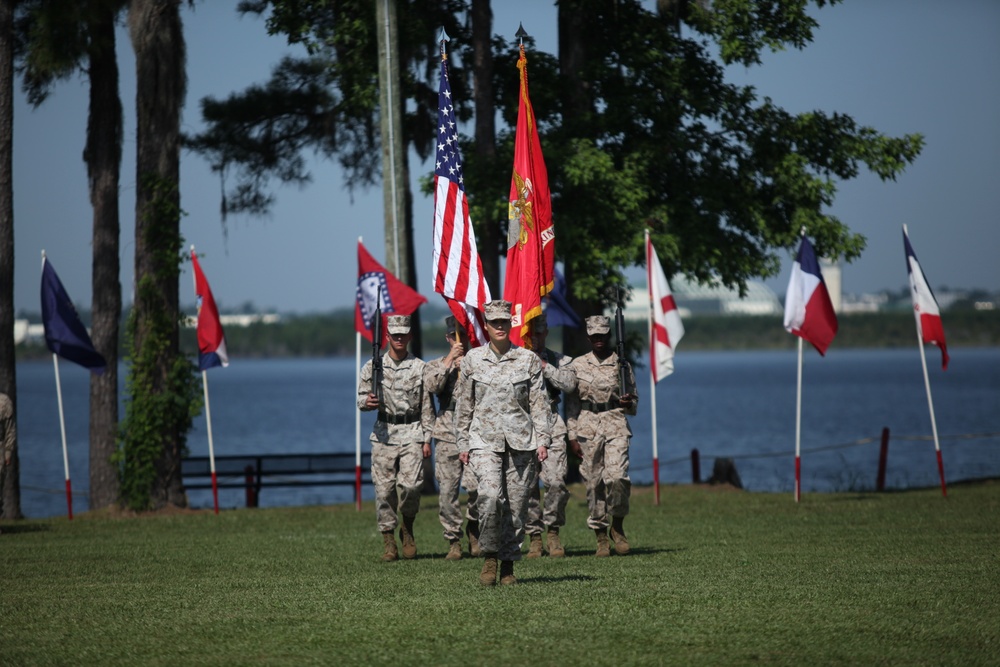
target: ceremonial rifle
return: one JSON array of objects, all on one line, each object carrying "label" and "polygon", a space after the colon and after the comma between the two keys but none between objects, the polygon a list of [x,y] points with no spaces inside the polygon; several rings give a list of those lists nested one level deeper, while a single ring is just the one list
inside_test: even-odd
[{"label": "ceremonial rifle", "polygon": [[617,350],[619,369],[619,388],[620,396],[624,396],[627,393],[626,388],[626,368],[625,345],[625,335],[624,318],[622,310],[621,289],[617,288],[617,302],[615,314],[615,327],[617,342]]},{"label": "ceremonial rifle", "polygon": [[373,316],[371,329],[372,331],[372,389],[378,400],[378,410],[382,411],[384,407],[383,380],[383,366],[381,350],[381,346],[383,335],[383,326],[380,303],[381,290],[378,291],[376,308]]}]

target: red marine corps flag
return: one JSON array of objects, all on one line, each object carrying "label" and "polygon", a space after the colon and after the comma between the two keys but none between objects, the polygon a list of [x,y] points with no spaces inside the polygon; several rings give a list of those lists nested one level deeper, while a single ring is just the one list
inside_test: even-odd
[{"label": "red marine corps flag", "polygon": [[520,72],[519,109],[515,140],[514,166],[509,201],[508,249],[504,293],[504,299],[512,302],[512,324],[510,339],[516,345],[530,347],[531,321],[542,313],[541,298],[554,288],[554,235],[548,179],[538,135],[538,129],[528,93],[527,62],[522,43],[517,66]]}]

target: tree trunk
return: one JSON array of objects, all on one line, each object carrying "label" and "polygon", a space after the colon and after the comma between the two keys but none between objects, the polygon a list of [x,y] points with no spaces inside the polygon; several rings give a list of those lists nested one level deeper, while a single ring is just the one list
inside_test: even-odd
[{"label": "tree trunk", "polygon": [[[13,170],[12,149],[13,123],[13,46],[14,42],[13,25],[13,1],[3,0],[0,4],[0,391],[8,395],[14,406],[14,422],[17,423],[16,372],[13,327],[14,323],[14,230],[12,174]],[[21,518],[18,451],[16,443],[10,466],[2,466],[4,479],[0,483],[3,492],[2,503],[2,518]]]},{"label": "tree trunk", "polygon": [[[136,57],[136,191],[134,339],[133,350],[146,356],[152,362],[147,385],[137,389],[154,397],[162,397],[173,392],[172,379],[175,365],[179,360],[179,259],[181,247],[179,177],[180,117],[186,91],[185,47],[179,10],[180,0],[132,0],[128,15],[129,31]],[[170,505],[187,505],[179,469],[187,426],[172,413],[151,437],[159,438],[162,447],[155,462],[155,479],[150,490],[150,504],[155,509]]]},{"label": "tree trunk", "polygon": [[[484,164],[492,163],[496,156],[496,137],[493,83],[494,65],[491,43],[492,19],[490,0],[473,0],[471,12],[473,63],[473,95],[475,119],[475,152]],[[477,246],[482,264],[483,273],[491,294],[497,299],[501,293],[500,272],[501,224],[507,221],[489,219],[476,222],[479,235]],[[501,182],[495,193],[491,191],[482,193],[483,197],[503,199],[506,193]]]},{"label": "tree trunk", "polygon": [[89,61],[90,105],[84,158],[87,165],[93,214],[92,313],[92,341],[108,363],[103,375],[90,374],[90,509],[101,509],[115,504],[119,497],[118,471],[111,460],[116,448],[118,425],[118,360],[121,295],[119,249],[120,226],[118,197],[122,149],[122,108],[118,87],[119,76],[115,48],[115,10],[105,9],[90,16],[88,30],[90,36]]},{"label": "tree trunk", "polygon": [[[586,22],[588,18],[585,0],[562,0],[558,6],[558,35],[560,75],[564,83],[564,97],[562,102],[564,126],[572,134],[574,127],[586,122],[591,110],[588,85],[582,71],[587,56],[586,45]],[[573,310],[583,318],[602,313],[603,307],[599,300],[588,301],[577,298],[572,291],[576,273],[568,261],[565,266],[565,277],[568,288],[568,300]],[[563,351],[573,357],[591,351],[585,329],[563,327]],[[579,136],[587,136],[587,132],[581,132]]]}]

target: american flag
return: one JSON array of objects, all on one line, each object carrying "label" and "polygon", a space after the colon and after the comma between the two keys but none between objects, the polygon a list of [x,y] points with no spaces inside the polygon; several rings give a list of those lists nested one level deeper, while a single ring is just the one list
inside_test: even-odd
[{"label": "american flag", "polygon": [[446,60],[442,57],[439,94],[438,134],[435,169],[435,203],[433,237],[433,267],[435,291],[443,295],[458,323],[466,330],[471,344],[477,346],[487,342],[482,317],[482,306],[491,300],[489,289],[484,279],[465,193],[458,135]]}]

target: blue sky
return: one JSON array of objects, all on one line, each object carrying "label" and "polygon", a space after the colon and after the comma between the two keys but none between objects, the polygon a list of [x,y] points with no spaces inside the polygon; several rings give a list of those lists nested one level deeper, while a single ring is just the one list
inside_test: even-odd
[{"label": "blue sky", "polygon": [[[900,228],[904,222],[932,287],[1000,289],[1000,187],[1000,4],[991,0],[960,0],[951,4],[924,0],[849,0],[817,12],[820,28],[808,49],[766,55],[762,67],[731,69],[731,80],[750,85],[790,111],[839,111],[892,136],[916,132],[926,135],[925,152],[897,181],[884,183],[868,174],[840,185],[832,212],[869,239],[862,258],[843,268],[843,288],[852,293],[904,287],[906,279]],[[360,236],[377,260],[384,260],[381,188],[348,194],[336,165],[312,161],[313,182],[304,188],[286,187],[276,190],[277,204],[270,218],[230,218],[225,238],[219,215],[221,182],[199,157],[185,154],[182,160],[182,232],[188,245],[195,244],[217,301],[227,310],[251,301],[259,308],[290,312],[319,312],[352,305],[356,278],[356,239]],[[91,211],[82,156],[87,110],[86,80],[79,76],[59,85],[45,105],[33,111],[17,88],[14,124],[15,308],[31,312],[39,311],[40,252],[43,248],[75,301],[86,307],[91,301]],[[236,15],[234,2],[211,1],[183,11],[188,52],[188,96],[183,120],[185,132],[200,129],[199,100],[208,95],[221,97],[267,79],[270,68],[289,49],[280,38],[267,37],[262,20]],[[120,87],[126,116],[121,195],[121,278],[125,303],[131,302],[134,242],[134,58],[125,31],[119,30]],[[555,6],[536,0],[494,2],[494,32],[512,36],[521,21],[543,51],[556,52]],[[414,205],[418,283],[421,292],[435,303],[430,277],[432,199],[417,195]],[[194,303],[189,270],[181,281],[181,303]],[[790,257],[782,274],[768,283],[782,294],[788,278]],[[431,168],[410,157],[414,181]]]}]

